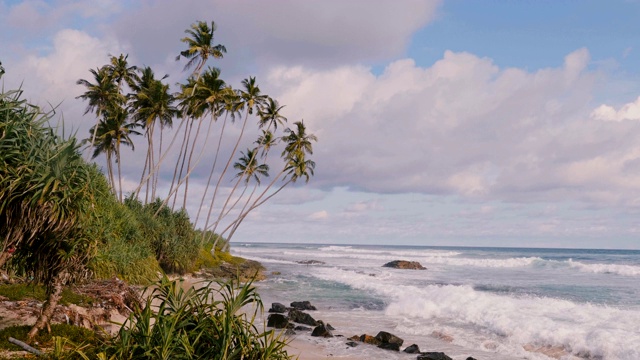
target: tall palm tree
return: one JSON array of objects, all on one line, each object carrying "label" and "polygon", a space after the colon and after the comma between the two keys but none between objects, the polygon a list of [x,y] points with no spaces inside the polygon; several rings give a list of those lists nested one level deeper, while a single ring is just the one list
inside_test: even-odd
[{"label": "tall palm tree", "polygon": [[282,154],[284,156],[286,155],[290,157],[294,156],[299,153],[306,154],[313,154],[311,141],[317,141],[316,135],[311,134],[307,134],[305,125],[303,121],[293,123],[296,127],[295,130],[288,128],[284,132],[288,134],[282,138],[285,143],[286,141],[286,147]]},{"label": "tall palm tree", "polygon": [[123,82],[131,86],[137,78],[136,69],[137,71],[137,66],[129,66],[128,61],[128,55],[121,54],[117,57],[113,56],[110,57],[110,64],[106,65],[111,77],[118,87],[120,92],[122,87]]},{"label": "tall palm tree", "polygon": [[213,46],[214,38],[214,33],[216,29],[215,23],[211,21],[210,25],[204,21],[199,21],[192,24],[190,28],[184,31],[189,35],[180,40],[187,45],[187,49],[183,50],[176,58],[177,61],[182,57],[189,59],[183,70],[187,70],[195,65],[194,73],[196,79],[202,68],[210,57],[221,59],[226,52],[226,46],[219,44]]},{"label": "tall palm tree", "polygon": [[[94,78],[95,84],[85,79],[80,79],[75,83],[86,87],[85,93],[75,98],[89,101],[84,113],[95,112],[98,123],[105,112],[115,106],[120,106],[125,103],[125,98],[120,92],[117,85],[113,80],[108,66],[104,66],[95,70],[89,69]],[[91,140],[91,147],[94,144],[98,127],[96,125]]]},{"label": "tall palm tree", "polygon": [[[154,72],[149,66],[141,70],[137,79],[132,85],[132,91],[130,105],[134,120],[145,130],[145,135],[148,145],[147,152],[146,165],[142,175],[143,180],[147,172],[147,202],[150,190],[151,192],[151,198],[154,199],[158,178],[156,168],[160,165],[156,163],[154,148],[154,130],[158,122],[160,126],[160,136],[162,140],[162,131],[165,126],[171,126],[174,117],[178,115],[179,113],[174,103],[176,99],[169,91],[169,85],[162,83],[162,80],[168,76],[166,75],[161,79],[156,79]],[[163,156],[160,151],[159,157]]]},{"label": "tall palm tree", "polygon": [[239,171],[235,176],[241,179],[244,178],[246,184],[248,184],[253,178],[258,185],[260,182],[260,176],[268,177],[269,166],[266,164],[258,164],[255,154],[257,151],[256,147],[253,149],[247,149],[246,155],[243,151],[239,160],[239,161],[234,164],[233,168]]},{"label": "tall palm tree", "polygon": [[[121,163],[121,149],[122,145],[134,148],[130,135],[140,135],[135,129],[138,124],[128,122],[127,113],[124,108],[118,108],[105,113],[105,117],[98,125],[96,141],[92,158],[95,158],[103,153],[106,154],[108,174],[113,191],[123,203]],[[114,159],[118,167],[118,186],[116,189],[113,167]]]}]

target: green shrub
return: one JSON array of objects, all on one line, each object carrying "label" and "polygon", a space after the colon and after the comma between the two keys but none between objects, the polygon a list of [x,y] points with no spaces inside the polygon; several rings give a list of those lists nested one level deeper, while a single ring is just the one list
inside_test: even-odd
[{"label": "green shrub", "polygon": [[290,359],[285,349],[286,343],[272,330],[262,332],[258,330],[254,323],[259,311],[263,310],[262,303],[251,282],[241,285],[237,279],[199,288],[191,287],[185,290],[180,281],[170,281],[164,276],[156,285],[151,295],[144,306],[135,310],[115,338],[106,344],[100,357],[106,359],[180,359],[195,358],[228,360],[243,359]]},{"label": "green shrub", "polygon": [[[0,285],[0,296],[3,296],[7,298],[11,301],[16,301],[26,299],[32,299],[40,301],[45,301],[47,298],[46,290],[44,286],[35,284],[23,283],[18,283],[16,284],[4,284]],[[92,303],[96,300],[91,297],[75,293],[69,288],[65,288],[62,292],[62,296],[59,303],[63,305],[74,304],[84,306],[94,304]]]},{"label": "green shrub", "polygon": [[[98,341],[96,334],[92,331],[84,328],[66,324],[52,324],[50,333],[45,331],[41,332],[36,336],[35,341],[39,344],[38,348],[49,348],[53,346],[53,336],[63,337],[75,343],[89,343],[97,345]],[[21,341],[26,341],[28,333],[32,326],[21,325],[8,327],[0,330],[0,349],[15,351],[23,350],[23,349],[7,341],[10,336]]]}]

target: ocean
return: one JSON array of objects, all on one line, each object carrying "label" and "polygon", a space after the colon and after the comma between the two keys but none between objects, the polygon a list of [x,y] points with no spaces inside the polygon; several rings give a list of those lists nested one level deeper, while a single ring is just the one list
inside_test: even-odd
[{"label": "ocean", "polygon": [[[275,301],[288,305],[293,301],[309,300],[319,309],[311,315],[336,327],[335,333],[346,337],[366,333],[375,336],[378,331],[388,331],[404,339],[406,347],[414,342],[423,351],[443,351],[456,360],[471,356],[480,359],[571,359],[640,360],[640,251],[626,250],[388,246],[232,243],[232,254],[261,262],[267,269],[268,279],[257,284],[266,309]],[[345,338],[323,339],[311,338],[307,332],[296,335],[321,345],[334,357],[361,356],[368,359],[415,359],[415,355],[390,352],[363,345],[356,348],[345,347]],[[428,270],[401,270],[383,267],[385,263],[394,260],[419,261]],[[317,264],[301,264],[312,260]]]}]

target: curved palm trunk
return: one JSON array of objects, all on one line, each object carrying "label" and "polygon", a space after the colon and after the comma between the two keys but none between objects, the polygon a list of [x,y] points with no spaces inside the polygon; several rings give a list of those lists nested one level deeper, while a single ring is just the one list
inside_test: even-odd
[{"label": "curved palm trunk", "polygon": [[[175,188],[168,194],[167,198],[163,201],[161,205],[158,209],[154,214],[154,217],[157,216],[160,211],[168,202],[172,196],[176,194],[179,188],[185,180],[186,176],[187,178],[193,170],[193,168],[192,168],[181,181],[179,181]],[[203,147],[198,155],[198,158],[196,159],[194,167],[200,162],[204,153],[205,148]],[[211,125],[211,123],[210,123],[207,130],[207,134],[205,140],[206,141],[207,141],[210,135]]]},{"label": "curved palm trunk", "polygon": [[[215,154],[214,159],[205,189],[201,198],[201,200],[194,223],[197,224],[200,216],[201,210],[209,188],[215,169],[217,162],[218,157],[220,150],[221,144],[225,129],[227,118],[226,114],[223,122],[221,131],[219,137],[219,139]],[[212,113],[212,121],[216,122],[215,121]]]},{"label": "curved palm trunk", "polygon": [[[243,136],[244,132],[247,122],[249,113],[247,111],[241,130],[240,134],[225,166],[221,175],[216,184],[216,185],[209,210],[204,229],[207,229],[210,220],[211,214],[214,204],[215,199],[221,182],[229,166],[233,159],[233,157],[236,152],[240,142]],[[215,223],[219,222],[219,218]],[[222,210],[221,213],[222,215]]]},{"label": "curved palm trunk", "polygon": [[[194,150],[196,145],[202,122],[201,118],[198,123],[198,124],[194,138],[192,142],[192,144],[189,156],[187,163],[187,169],[189,174],[191,173],[190,168],[191,170],[191,162]],[[185,187],[183,201],[183,208],[187,209],[186,208],[186,204],[188,193],[189,178],[187,175],[185,183]],[[203,145],[204,148],[206,145],[206,140]]]},{"label": "curved palm trunk", "polygon": [[193,125],[193,119],[192,119],[185,130],[186,140],[184,144],[184,149],[178,177],[178,182],[175,190],[174,197],[172,205],[172,210],[176,209],[175,208],[175,204],[177,200],[177,191],[182,183],[184,182],[184,178],[182,176],[184,168],[185,163],[187,158],[187,153],[189,145],[191,138],[191,132]]},{"label": "curved palm trunk", "polygon": [[107,154],[107,169],[111,187],[113,194],[117,196],[117,191],[114,178],[113,169],[113,165],[112,160],[113,162],[111,150],[108,150],[106,154]]},{"label": "curved palm trunk", "polygon": [[117,158],[116,160],[118,169],[118,176],[119,186],[118,184],[119,190],[119,197],[120,203],[123,203],[123,194],[122,185],[121,164],[120,144],[119,140],[117,144],[116,153]]},{"label": "curved palm trunk", "polygon": [[[160,124],[159,146],[159,147],[158,158],[159,159],[163,158],[162,157],[163,136],[164,125]],[[157,186],[159,180],[159,176],[160,170],[159,172],[160,167],[160,163],[158,163],[158,171],[157,171],[155,176],[155,180],[153,184],[153,189],[152,193],[154,194],[153,198],[155,199],[156,196]]]}]

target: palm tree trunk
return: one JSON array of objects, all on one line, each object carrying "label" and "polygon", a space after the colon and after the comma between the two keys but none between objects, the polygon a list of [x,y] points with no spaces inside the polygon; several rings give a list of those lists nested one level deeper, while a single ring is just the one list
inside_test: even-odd
[{"label": "palm tree trunk", "polygon": [[[162,157],[163,135],[164,125],[160,124],[159,146],[158,160],[159,159],[163,158]],[[159,176],[160,171],[159,170],[160,163],[158,163],[158,170],[156,173],[155,180],[153,185],[153,189],[154,199],[156,193]]]},{"label": "palm tree trunk", "polygon": [[184,149],[181,163],[180,167],[180,171],[178,175],[178,182],[175,190],[174,197],[172,205],[172,210],[176,209],[175,208],[175,204],[177,200],[177,194],[178,194],[177,190],[182,183],[184,182],[182,176],[184,168],[185,163],[187,158],[187,153],[189,144],[191,137],[191,132],[193,125],[193,120],[192,118],[185,130],[186,143],[185,141],[184,145]]},{"label": "palm tree trunk", "polygon": [[[223,136],[226,125],[227,118],[228,114],[225,114],[225,118],[224,118],[221,131],[219,137],[219,139],[214,159],[208,179],[207,184],[204,190],[194,223],[196,225],[197,225],[200,215],[203,204],[205,199],[215,170]],[[215,122],[215,120],[212,111],[212,121]]]},{"label": "palm tree trunk", "polygon": [[[211,214],[214,204],[215,199],[221,182],[229,166],[233,159],[233,157],[236,152],[243,135],[246,125],[248,118],[249,113],[247,111],[242,127],[241,132],[232,151],[220,177],[217,182],[216,185],[209,210],[204,229],[207,229],[210,220]],[[216,224],[217,227],[217,221]]]},{"label": "palm tree trunk", "polygon": [[[203,120],[201,118],[198,123],[198,124],[195,135],[193,140],[187,164],[187,168],[189,175],[190,173],[192,156],[195,149],[196,143],[197,145],[197,140],[200,130],[201,125]],[[189,178],[188,176],[186,177],[183,204],[183,208],[187,209],[186,208],[186,204],[188,193]],[[206,145],[206,141],[203,145],[204,148]]]},{"label": "palm tree trunk", "polygon": [[121,164],[120,143],[118,143],[116,148],[117,154],[116,152],[117,159],[116,159],[118,167],[118,176],[119,186],[118,184],[119,190],[119,197],[120,203],[123,203],[123,194],[122,185]]},{"label": "palm tree trunk", "polygon": [[61,295],[64,285],[68,279],[68,274],[66,271],[62,271],[54,277],[52,286],[49,292],[48,298],[43,306],[42,311],[35,324],[29,332],[28,337],[29,342],[31,342],[37,334],[39,330],[43,329],[48,323],[61,297]]}]

